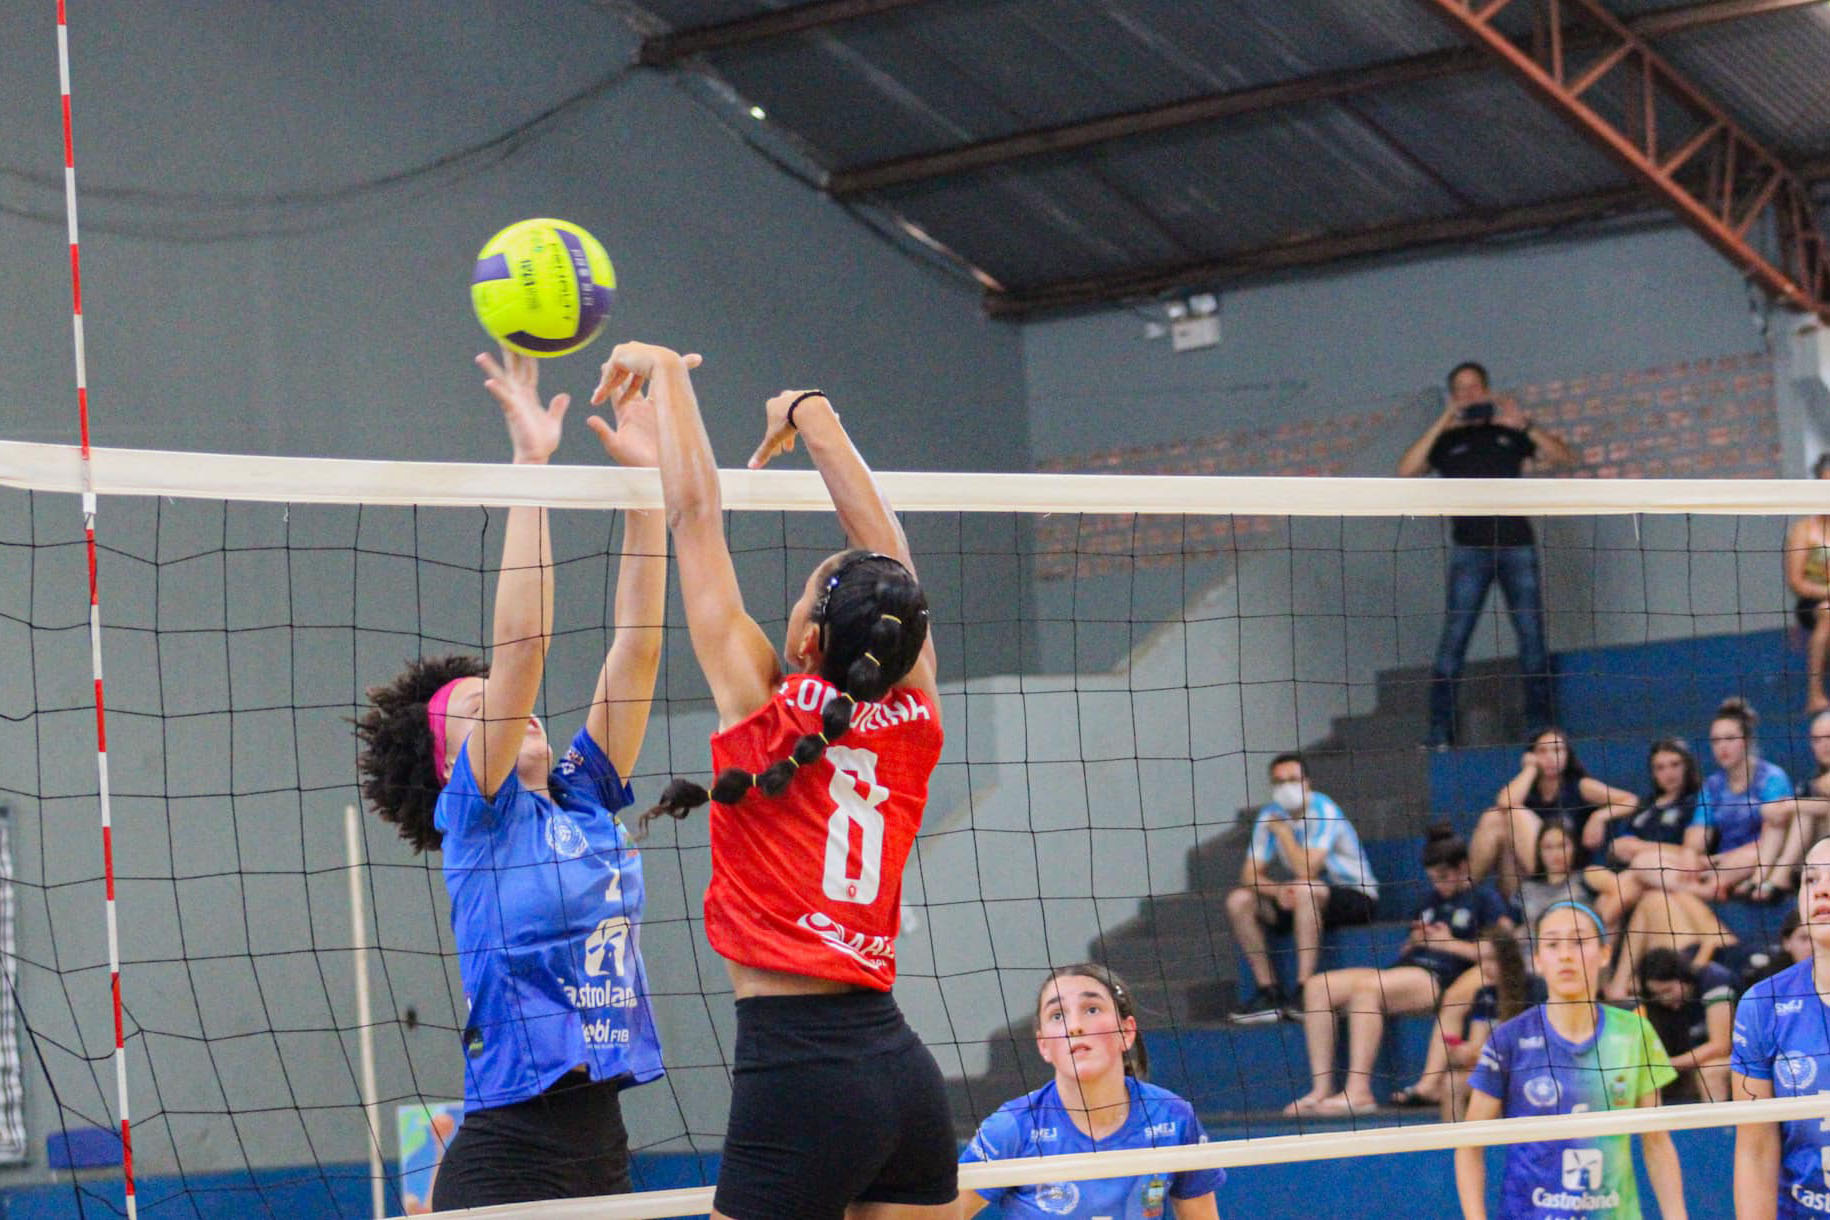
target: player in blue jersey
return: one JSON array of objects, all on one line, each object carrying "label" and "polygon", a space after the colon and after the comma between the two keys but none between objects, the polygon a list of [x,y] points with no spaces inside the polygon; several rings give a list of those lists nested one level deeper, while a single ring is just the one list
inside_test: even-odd
[{"label": "player in blue jersey", "polygon": [[[553,561],[546,509],[514,506],[507,514],[488,662],[472,655],[417,659],[390,683],[369,690],[370,708],[357,722],[363,791],[371,807],[418,851],[441,850],[468,1013],[462,1033],[466,1117],[442,1164],[433,1200],[439,1210],[628,1191],[628,1149],[617,1092],[663,1074],[637,937],[644,896],[640,858],[615,813],[632,799],[623,777],[634,764],[645,733],[661,646],[666,548],[664,522],[659,511],[627,513],[615,605],[616,635],[600,669],[584,725],[558,764],[535,709],[553,622]],[[543,465],[559,443],[567,396],[541,404],[535,359],[504,351],[502,359],[477,357],[506,422],[516,464]],[[655,464],[653,406],[631,392],[614,405],[615,424],[591,420],[608,453],[627,466]]]},{"label": "player in blue jersey", "polygon": [[[1810,935],[1813,956],[1751,985],[1736,1008],[1731,1050],[1731,1097],[1738,1100],[1817,1094],[1830,1087],[1830,839],[1821,839],[1809,849],[1801,876],[1798,899],[1801,922]],[[1817,1119],[1781,1123],[1753,1123],[1737,1126],[1734,1177],[1735,1214],[1741,1220],[1793,1220],[1830,1215],[1830,1131]]]},{"label": "player in blue jersey", "polygon": [[[1055,1072],[1054,1082],[1005,1104],[984,1122],[960,1156],[963,1163],[1038,1156],[1204,1143],[1207,1138],[1190,1105],[1172,1092],[1146,1083],[1147,1057],[1138,1033],[1131,992],[1114,973],[1092,962],[1055,969],[1039,991],[1035,1029],[1039,1053]],[[1216,1220],[1215,1191],[1226,1179],[1219,1168],[961,1192],[961,1220],[975,1215],[990,1202],[998,1204],[1006,1220],[1151,1220],[1171,1215],[1175,1220]]]},{"label": "player in blue jersey", "polygon": [[[1587,905],[1565,901],[1548,908],[1536,923],[1534,960],[1549,999],[1493,1030],[1470,1077],[1469,1121],[1658,1105],[1660,1088],[1676,1077],[1655,1030],[1638,1014],[1598,1003],[1600,977],[1606,961],[1606,935],[1601,918]],[[1508,1147],[1498,1215],[1509,1220],[1637,1220],[1641,1215],[1628,1135],[1521,1143]],[[1648,1173],[1664,1220],[1681,1220],[1686,1214],[1680,1166],[1668,1131],[1640,1136]],[[1484,1148],[1457,1148],[1454,1160],[1462,1211],[1467,1220],[1487,1220]]]}]

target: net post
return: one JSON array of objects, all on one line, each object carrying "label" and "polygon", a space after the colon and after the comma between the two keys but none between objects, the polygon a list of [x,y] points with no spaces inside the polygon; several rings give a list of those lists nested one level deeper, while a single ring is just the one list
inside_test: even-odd
[{"label": "net post", "polygon": [[362,889],[364,854],[358,810],[354,804],[345,805],[344,820],[351,926],[352,963],[355,991],[362,1097],[368,1140],[370,1176],[371,1210],[374,1220],[381,1220],[386,1215],[384,1166],[380,1138],[380,1111],[376,1081],[368,958],[369,945]]}]

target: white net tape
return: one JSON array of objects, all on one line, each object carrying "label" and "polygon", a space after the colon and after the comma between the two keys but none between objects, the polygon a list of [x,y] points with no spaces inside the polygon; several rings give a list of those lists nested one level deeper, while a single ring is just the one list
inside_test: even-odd
[{"label": "white net tape", "polygon": [[[883,473],[878,477],[885,494],[903,511],[1161,514],[1238,513],[1317,517],[1438,515],[1503,511],[1536,516],[1655,514],[1777,515],[1830,511],[1830,487],[1814,481],[1759,479],[1450,479],[1141,476],[1042,474]],[[657,473],[596,466],[519,468],[506,464],[421,463],[295,458],[94,448],[93,491],[98,494],[281,502],[451,506],[542,504],[555,508],[655,507],[661,502]],[[722,471],[725,506],[733,510],[826,511],[831,503],[814,471]],[[79,450],[75,447],[0,441],[0,487],[78,493],[85,490]]]}]

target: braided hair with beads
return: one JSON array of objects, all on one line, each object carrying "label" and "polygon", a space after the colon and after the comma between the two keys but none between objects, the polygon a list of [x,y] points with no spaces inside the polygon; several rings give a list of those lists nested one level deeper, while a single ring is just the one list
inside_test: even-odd
[{"label": "braided hair with beads", "polygon": [[799,770],[815,762],[850,729],[856,706],[878,700],[913,669],[927,639],[929,616],[925,594],[913,573],[894,557],[858,548],[841,554],[811,611],[810,622],[818,628],[822,654],[818,674],[839,691],[822,709],[820,730],[800,737],[789,754],[758,773],[730,767],[716,777],[710,789],[681,777],[670,781],[655,805],[640,815],[638,830],[662,815],[680,819],[709,800],[733,806],[753,788],[772,798],[783,792]]}]

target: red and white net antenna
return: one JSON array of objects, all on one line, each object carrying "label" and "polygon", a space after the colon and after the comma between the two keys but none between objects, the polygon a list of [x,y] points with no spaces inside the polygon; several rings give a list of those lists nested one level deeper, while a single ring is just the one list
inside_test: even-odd
[{"label": "red and white net antenna", "polygon": [[82,503],[89,584],[89,622],[95,702],[99,801],[104,864],[106,923],[115,1040],[114,1059],[121,1133],[126,1215],[131,1220],[137,1220],[137,1205],[132,1164],[132,1150],[120,978],[120,962],[111,825],[111,811],[95,535],[97,502],[91,454],[78,221],[71,105],[66,0],[57,0],[57,34],[64,150],[64,179],[72,280],[74,366],[79,416],[83,480]]}]

